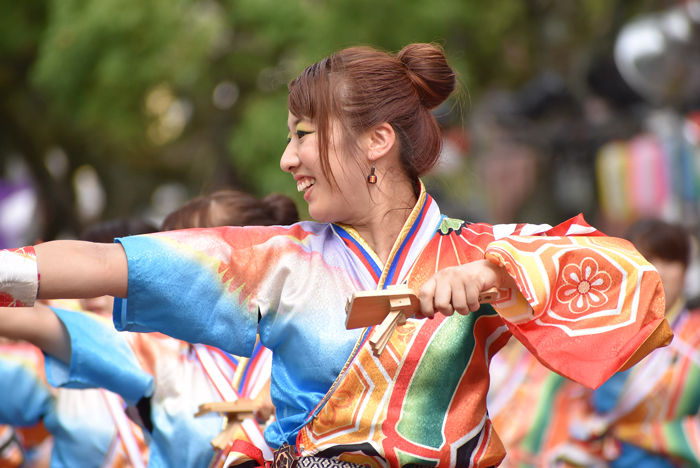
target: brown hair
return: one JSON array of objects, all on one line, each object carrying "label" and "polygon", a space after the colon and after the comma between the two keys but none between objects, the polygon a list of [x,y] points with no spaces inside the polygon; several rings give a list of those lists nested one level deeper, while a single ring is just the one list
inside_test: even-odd
[{"label": "brown hair", "polygon": [[357,156],[356,136],[386,121],[392,126],[398,138],[401,165],[407,177],[413,181],[430,170],[438,160],[442,145],[441,131],[435,118],[430,111],[446,100],[456,87],[456,74],[448,64],[442,48],[435,44],[410,44],[394,55],[369,47],[352,47],[338,52],[309,67],[289,84],[288,108],[293,115],[310,119],[316,126],[323,173],[329,180],[333,180],[328,159],[331,119],[337,120],[343,128],[342,147],[350,154]]},{"label": "brown hair", "polygon": [[224,226],[275,225],[289,225],[298,221],[298,214],[296,206],[290,198],[280,194],[271,194],[261,200],[247,193],[233,190],[221,190],[208,195],[198,197],[186,203],[181,207],[168,215],[160,226],[163,231],[192,228],[204,228]]},{"label": "brown hair", "polygon": [[80,235],[80,239],[85,241],[101,243],[113,243],[115,238],[126,237],[128,236],[152,233],[159,231],[156,227],[147,221],[137,218],[128,218],[126,219],[118,219],[97,223],[85,229]]},{"label": "brown hair", "polygon": [[687,230],[682,226],[671,224],[658,220],[641,220],[634,224],[630,229],[626,237],[634,244],[637,249],[645,258],[650,259],[658,258],[658,259],[671,262],[676,261],[682,263],[685,268],[687,268],[690,260],[691,246],[691,239]]}]

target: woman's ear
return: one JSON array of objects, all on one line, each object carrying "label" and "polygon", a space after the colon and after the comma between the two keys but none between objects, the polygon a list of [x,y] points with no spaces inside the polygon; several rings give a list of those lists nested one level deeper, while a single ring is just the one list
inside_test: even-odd
[{"label": "woman's ear", "polygon": [[369,140],[369,149],[368,156],[372,161],[376,161],[392,151],[396,143],[396,135],[392,126],[389,123],[385,122],[374,127],[366,133]]}]

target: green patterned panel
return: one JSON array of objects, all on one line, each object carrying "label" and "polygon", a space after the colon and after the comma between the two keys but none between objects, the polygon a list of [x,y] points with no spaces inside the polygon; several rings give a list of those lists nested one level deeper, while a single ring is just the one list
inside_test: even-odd
[{"label": "green patterned panel", "polygon": [[681,398],[675,410],[675,415],[679,416],[684,415],[696,414],[700,406],[700,369],[692,364],[688,369],[683,382],[683,390],[681,394]]},{"label": "green patterned panel", "polygon": [[438,460],[428,459],[419,457],[415,455],[402,451],[398,449],[395,449],[399,463],[399,466],[404,466],[408,464],[415,464],[424,466],[433,467],[437,466]]},{"label": "green patterned panel", "polygon": [[552,405],[554,402],[556,394],[559,389],[566,380],[564,377],[552,372],[543,383],[542,387],[539,391],[540,395],[537,405],[537,409],[534,417],[527,434],[523,441],[523,447],[531,453],[539,453],[542,440],[546,428],[548,428],[550,419],[553,414]]},{"label": "green patterned panel", "polygon": [[[662,425],[662,433],[663,445],[666,452],[686,461],[686,466],[698,466],[698,461],[696,457],[696,453],[691,445],[695,435],[687,433],[683,426],[683,419],[676,419],[678,420],[669,421]],[[691,459],[694,463],[690,463]]]},{"label": "green patterned panel", "polygon": [[[492,307],[484,304],[477,312],[464,316],[455,314],[444,322],[435,334],[415,372],[411,383],[407,391],[402,415],[397,427],[397,432],[403,437],[413,442],[437,449],[443,444],[442,429],[448,408],[465,369],[471,358],[474,347],[473,326],[480,316],[496,314]],[[452,372],[444,372],[447,366],[451,368]]]}]

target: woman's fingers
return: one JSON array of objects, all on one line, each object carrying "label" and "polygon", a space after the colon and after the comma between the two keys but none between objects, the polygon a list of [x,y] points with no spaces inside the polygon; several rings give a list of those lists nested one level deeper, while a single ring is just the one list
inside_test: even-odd
[{"label": "woman's fingers", "polygon": [[[451,316],[456,311],[461,314],[466,314],[470,312],[469,305],[464,284],[456,278],[452,277],[454,273],[446,272],[443,270],[432,277],[423,285],[419,293],[421,309],[419,314],[415,314],[417,318],[425,317],[430,318],[434,317],[435,312],[439,312],[447,316]],[[478,302],[478,291],[477,293],[477,304]]]},{"label": "woman's fingers", "polygon": [[467,296],[467,292],[465,286],[462,282],[453,280],[451,286],[451,290],[452,294],[451,301],[452,309],[458,313],[462,315],[466,315],[471,312],[468,301]]},{"label": "woman's fingers", "polygon": [[449,316],[453,315],[454,311],[454,307],[452,305],[452,284],[448,281],[438,281],[436,287],[433,301],[435,309],[444,315]]},{"label": "woman's fingers", "polygon": [[476,312],[482,306],[479,302],[479,296],[481,293],[481,288],[478,287],[473,283],[466,285],[467,307],[470,312]]},{"label": "woman's fingers", "polygon": [[421,318],[419,315],[423,317],[432,319],[434,315],[434,302],[435,288],[437,284],[435,277],[437,275],[434,275],[424,283],[419,292],[419,299],[421,308],[420,313],[416,315],[417,318]]},{"label": "woman's fingers", "polygon": [[487,261],[483,260],[455,267],[446,268],[433,275],[421,288],[419,295],[421,310],[416,314],[417,318],[427,317],[431,319],[436,311],[448,316],[452,316],[455,311],[463,315],[476,311],[480,308],[479,298],[480,292],[494,286],[499,287],[499,267]]},{"label": "woman's fingers", "polygon": [[[438,310],[445,315],[449,316],[456,312],[462,315],[466,315],[479,309],[480,305],[479,300],[479,289],[473,282],[465,281],[458,274],[450,278],[446,278],[444,282],[439,282],[436,291],[440,291],[444,296],[439,296],[436,293],[436,299],[435,305]],[[437,298],[440,297],[440,303]]]}]

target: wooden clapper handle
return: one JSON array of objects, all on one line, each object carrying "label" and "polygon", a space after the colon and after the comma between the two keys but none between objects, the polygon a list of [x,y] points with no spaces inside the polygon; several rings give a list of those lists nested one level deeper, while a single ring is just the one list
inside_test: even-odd
[{"label": "wooden clapper handle", "polygon": [[[390,300],[390,311],[381,324],[376,327],[369,341],[374,355],[378,357],[382,354],[390,338],[397,326],[405,324],[407,318],[403,310],[411,306],[411,301],[409,296],[405,297],[400,297]],[[491,288],[481,292],[479,296],[479,303],[491,303],[497,296],[497,288]]]},{"label": "wooden clapper handle", "polygon": [[254,418],[254,413],[259,407],[255,400],[243,398],[233,401],[226,401],[201,404],[198,411],[194,416],[196,418],[212,412],[217,412],[225,415],[225,428],[211,441],[211,445],[217,450],[223,450],[231,439],[244,419]]}]

